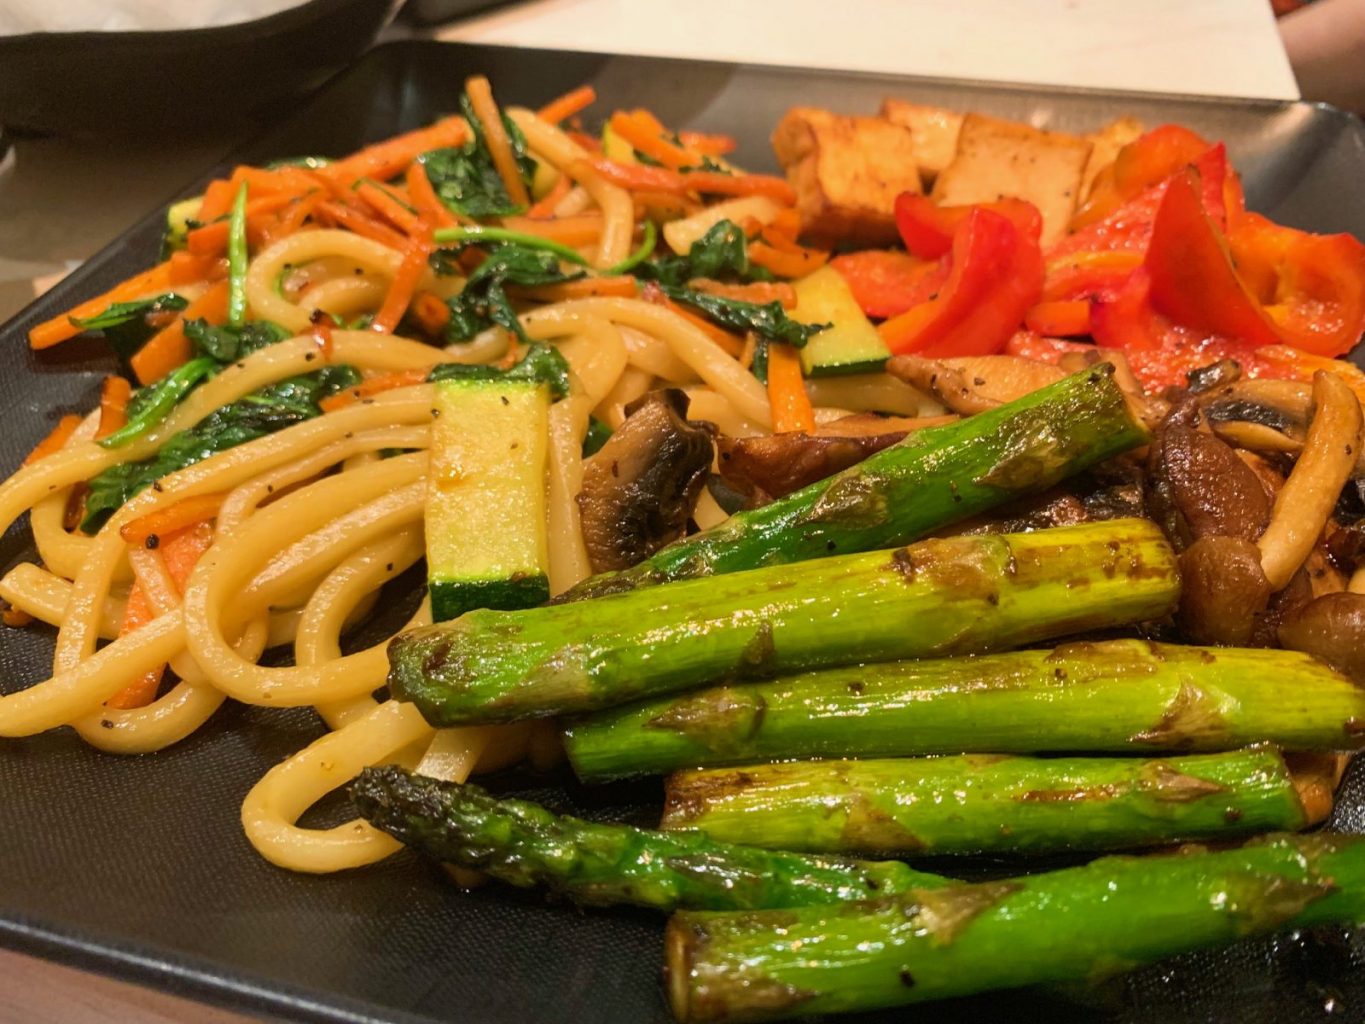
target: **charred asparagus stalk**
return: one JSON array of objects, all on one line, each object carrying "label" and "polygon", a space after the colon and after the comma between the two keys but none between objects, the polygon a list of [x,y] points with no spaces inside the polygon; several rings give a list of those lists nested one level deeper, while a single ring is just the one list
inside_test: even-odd
[{"label": "charred asparagus stalk", "polygon": [[1108,364],[1101,364],[994,409],[950,425],[922,430],[852,467],[761,508],[736,514],[719,526],[671,544],[632,568],[589,578],[558,600],[569,602],[667,582],[905,544],[939,528],[1023,495],[1037,493],[1095,464],[1145,443],[1147,432],[1129,410]]},{"label": "charred asparagus stalk", "polygon": [[1355,836],[1322,835],[1269,837],[1236,850],[1138,858],[1110,857],[1080,867],[1000,882],[958,886],[860,904],[792,910],[721,914],[679,913],[670,921],[665,940],[670,1002],[680,1022],[751,1021],[878,1008],[1035,984],[1086,980],[1183,952],[1215,946],[1290,926],[1365,921],[1365,840]]},{"label": "charred asparagus stalk", "polygon": [[987,651],[1091,629],[1141,621],[1169,614],[1178,598],[1176,559],[1155,523],[1130,518],[1023,534],[935,539],[893,551],[873,552],[670,584],[666,590],[624,593],[598,600],[515,611],[475,610],[454,621],[401,634],[389,647],[393,695],[416,704],[428,721],[438,726],[511,720],[598,708],[723,680],[829,665]]},{"label": "charred asparagus stalk", "polygon": [[524,888],[540,884],[585,905],[633,904],[668,911],[681,907],[712,909],[764,909],[849,901],[938,887],[948,881],[895,862],[877,863],[768,851],[716,842],[698,833],[663,833],[614,824],[599,824],[557,815],[531,802],[495,798],[476,786],[454,784],[387,767],[366,769],[352,786],[352,798],[364,818],[407,844],[441,861],[487,872],[498,879]]},{"label": "charred asparagus stalk", "polygon": [[[1281,755],[1269,747],[1155,760],[1120,758],[1035,758],[992,755],[853,761],[790,762],[731,769],[684,770],[669,778],[662,828],[697,830],[717,840],[769,848],[817,852],[861,852],[877,855],[953,855],[1115,850],[1276,830],[1297,830],[1313,823]],[[1322,816],[1331,809],[1316,803],[1311,813]]]},{"label": "charred asparagus stalk", "polygon": [[670,771],[681,767],[736,764],[800,757],[886,757],[975,752],[1020,753],[1073,751],[1127,753],[1232,749],[1262,741],[1297,750],[1347,750],[1365,745],[1365,689],[1305,654],[1281,650],[1188,647],[1125,640],[983,656],[842,667],[770,680],[722,686],[609,710],[570,723],[564,742],[575,771],[584,781]]}]

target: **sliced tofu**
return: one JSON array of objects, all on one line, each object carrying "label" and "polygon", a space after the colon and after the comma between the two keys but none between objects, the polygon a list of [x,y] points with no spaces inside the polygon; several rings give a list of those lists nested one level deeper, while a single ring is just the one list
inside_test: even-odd
[{"label": "sliced tofu", "polygon": [[1111,164],[1121,149],[1139,137],[1144,131],[1143,123],[1134,118],[1126,116],[1110,122],[1101,129],[1086,136],[1093,147],[1083,173],[1078,202],[1083,202],[1088,195],[1095,178],[1101,170]]},{"label": "sliced tofu", "polygon": [[883,245],[897,240],[893,211],[894,198],[904,191],[922,192],[910,129],[879,118],[838,115],[822,109],[798,107],[788,111],[771,138],[778,159],[797,194],[797,207],[802,219],[803,235],[816,245],[842,244]]},{"label": "sliced tofu", "polygon": [[910,129],[912,133],[912,148],[922,177],[927,185],[931,185],[936,177],[951,163],[956,154],[958,137],[964,114],[941,107],[920,104],[889,97],[883,100],[881,115],[884,119]]},{"label": "sliced tofu", "polygon": [[1023,124],[970,114],[964,117],[954,161],[938,176],[931,196],[944,205],[959,205],[992,201],[1008,196],[1024,199],[1038,207],[1043,220],[1042,243],[1045,247],[1062,236],[1076,205],[1085,166],[1093,147],[1089,140],[1068,134],[1039,130]]}]

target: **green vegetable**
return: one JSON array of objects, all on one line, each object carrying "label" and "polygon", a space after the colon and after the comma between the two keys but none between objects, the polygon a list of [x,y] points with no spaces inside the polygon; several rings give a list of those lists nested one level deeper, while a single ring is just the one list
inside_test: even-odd
[{"label": "green vegetable", "polygon": [[669,996],[675,1017],[682,1023],[768,1020],[887,1007],[1038,984],[1093,980],[1179,953],[1219,946],[1283,928],[1365,920],[1365,838],[1327,834],[1271,837],[1236,850],[1141,858],[1109,857],[1081,867],[1003,881],[943,888],[857,904],[734,913],[681,912],[671,919],[665,940]]},{"label": "green vegetable", "polygon": [[746,237],[741,227],[726,218],[716,223],[699,239],[692,243],[686,256],[671,255],[650,261],[637,268],[637,276],[674,287],[682,287],[695,277],[736,282],[765,281],[772,280],[772,274],[765,269],[751,263],[748,258]]},{"label": "green vegetable", "polygon": [[590,417],[587,429],[582,446],[582,453],[584,458],[590,457],[602,448],[612,435],[613,431],[607,423],[595,417]]},{"label": "green vegetable", "polygon": [[1102,851],[1226,837],[1273,830],[1298,830],[1311,823],[1282,756],[1270,747],[1254,747],[1239,751],[1149,760],[1130,758],[1029,758],[988,754],[927,758],[813,761],[682,771],[668,779],[662,829],[696,829],[717,840],[767,848],[826,853],[856,851],[882,856],[908,855],[1035,854]]},{"label": "green vegetable", "polygon": [[505,370],[486,364],[466,364],[444,363],[434,367],[427,379],[432,382],[457,380],[504,381],[526,381],[546,384],[555,398],[568,397],[570,387],[568,362],[555,347],[540,342],[532,342],[523,357],[515,366]]},{"label": "green vegetable", "polygon": [[763,507],[734,514],[725,523],[673,543],[631,569],[591,577],[568,592],[567,600],[599,596],[654,584],[901,544],[1022,495],[1037,493],[1101,461],[1144,443],[1148,432],[1131,414],[1107,363],[1095,367],[989,411],[946,426],[922,430],[842,472]]},{"label": "green vegetable", "polygon": [[251,321],[238,328],[227,326],[213,326],[201,318],[184,322],[183,331],[194,347],[196,355],[207,357],[223,364],[234,362],[254,352],[292,336],[288,330],[275,323],[267,321]]},{"label": "green vegetable", "polygon": [[[471,129],[471,139],[460,147],[449,147],[428,152],[419,158],[437,196],[453,211],[475,220],[506,216],[522,212],[523,207],[512,201],[488,152],[482,126],[466,96],[461,95],[461,109]],[[503,115],[503,123],[523,177],[529,186],[534,174],[534,161],[528,156],[524,136],[509,118]]]},{"label": "green vegetable", "polygon": [[622,261],[606,269],[603,273],[607,275],[621,275],[632,271],[643,264],[654,251],[656,247],[658,235],[657,229],[653,221],[647,219],[644,223],[642,241],[635,251]]},{"label": "green vegetable", "polygon": [[198,424],[169,438],[152,458],[116,465],[99,473],[90,482],[82,531],[93,535],[119,507],[160,478],[223,451],[322,414],[317,401],[360,383],[360,375],[349,366],[332,366],[310,374],[286,379],[265,387],[212,412]]},{"label": "green vegetable", "polygon": [[159,329],[148,322],[148,318],[154,315],[182,311],[189,302],[178,294],[167,293],[158,296],[133,301],[114,303],[94,316],[82,319],[73,318],[72,323],[83,331],[100,331],[122,363],[126,364]]},{"label": "green vegetable", "polygon": [[553,813],[531,802],[495,798],[475,785],[444,782],[388,767],[364,769],[350,791],[362,817],[405,843],[441,861],[482,870],[503,881],[522,887],[541,885],[585,905],[631,904],[666,911],[681,907],[704,909],[756,909],[833,903],[938,887],[946,881],[893,862],[874,863],[767,851],[718,843],[697,833],[665,833],[616,824],[593,823]]},{"label": "green vegetable", "polygon": [[[446,328],[446,340],[451,343],[470,339],[489,326],[497,324],[511,331],[523,342],[530,342],[504,289],[507,284],[534,286],[564,282],[586,276],[580,272],[570,275],[564,274],[554,253],[503,242],[492,248],[487,258],[469,276],[461,292],[447,300],[451,315]],[[432,257],[439,273],[444,271],[439,252]]]},{"label": "green vegetable", "polygon": [[799,349],[805,346],[808,340],[828,325],[803,323],[789,318],[779,301],[775,300],[761,305],[685,288],[660,284],[661,290],[673,300],[694,307],[722,326],[742,334],[751,331],[770,342],[782,342]]},{"label": "green vegetable", "polygon": [[967,658],[888,663],[826,670],[766,681],[728,685],[615,709],[571,723],[564,744],[579,777],[594,780],[702,765],[721,765],[804,757],[887,757],[975,752],[979,753],[1212,751],[1267,741],[1291,750],[1355,750],[1365,744],[1365,689],[1307,655],[1284,650],[1183,647],[1129,639]]},{"label": "green vegetable", "polygon": [[558,242],[538,236],[505,228],[477,225],[448,227],[437,230],[432,236],[437,243],[487,244],[496,242],[510,243],[522,248],[540,250],[556,254],[562,259],[577,265],[587,265],[588,261],[577,250]]},{"label": "green vegetable", "polygon": [[413,702],[437,726],[503,721],[594,709],[732,678],[754,677],[811,667],[988,651],[1087,630],[1161,618],[1172,611],[1180,591],[1174,555],[1155,523],[1126,519],[1021,534],[936,539],[892,551],[877,551],[675,583],[666,592],[634,591],[594,600],[511,612],[473,611],[456,621],[402,633],[389,644],[389,687],[396,698]]},{"label": "green vegetable", "polygon": [[499,379],[446,379],[437,384],[425,526],[429,590],[434,621],[453,619],[474,608],[512,609],[537,605],[549,599],[545,480],[548,438],[549,388],[543,383],[504,376]]},{"label": "green vegetable", "polygon": [[128,402],[127,420],[123,427],[97,442],[108,449],[118,447],[144,435],[162,422],[174,407],[196,386],[218,370],[218,364],[210,358],[198,357],[187,362],[154,383],[137,391]]},{"label": "green vegetable", "polygon": [[803,322],[829,324],[827,328],[813,338],[801,352],[802,369],[806,376],[825,376],[881,370],[890,355],[889,350],[859,306],[843,277],[837,270],[827,265],[794,283],[797,299],[794,317]]},{"label": "green vegetable", "polygon": [[184,247],[188,233],[194,223],[194,219],[203,201],[203,195],[188,198],[172,204],[167,208],[165,229],[163,235],[162,246],[164,254]]},{"label": "green vegetable", "polygon": [[228,269],[228,283],[227,324],[232,327],[241,327],[245,321],[246,311],[246,293],[245,289],[248,260],[246,225],[247,184],[244,180],[238,190],[230,215],[227,249]]}]

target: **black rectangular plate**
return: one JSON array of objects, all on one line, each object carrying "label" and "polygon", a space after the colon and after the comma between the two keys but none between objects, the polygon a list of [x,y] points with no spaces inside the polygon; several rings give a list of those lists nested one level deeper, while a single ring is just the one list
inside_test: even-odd
[{"label": "black rectangular plate", "polygon": [[[249,849],[237,818],[242,797],[263,772],[322,732],[312,713],[228,706],[189,740],[157,755],[121,759],[93,752],[66,729],[23,740],[0,740],[0,943],[249,1011],[315,1021],[623,1024],[669,1020],[659,984],[661,922],[632,912],[583,912],[497,885],[459,893],[437,870],[405,854],[376,867],[328,877],[308,877],[273,868]],[[771,170],[768,134],[788,105],[816,104],[848,112],[873,112],[887,93],[1082,132],[1120,114],[1183,123],[1228,145],[1254,208],[1300,228],[1365,234],[1365,130],[1349,115],[1309,104],[1210,100],[982,85],[882,76],[427,43],[399,43],[377,49],[203,179],[235,164],[309,153],[339,154],[453,110],[465,75],[486,72],[504,102],[539,104],[585,81],[595,84],[604,106],[648,106],[670,124],[732,134],[740,140],[738,163]],[[1081,995],[1010,993],[849,1020],[962,1022],[1105,1021],[1151,1024],[1365,1020],[1365,939],[1328,929],[1170,961]],[[149,264],[156,256],[162,214],[157,211],[2,328],[0,466],[13,467],[62,411],[90,408],[108,363],[95,346],[73,343],[38,358],[25,346],[25,329]],[[0,634],[0,689],[9,692],[46,675],[51,638],[37,631]],[[556,783],[571,806],[596,816],[640,805],[640,790],[591,793]],[[1365,771],[1350,773],[1333,824],[1340,831],[1365,832]],[[33,557],[22,523],[4,535],[0,564]]]}]

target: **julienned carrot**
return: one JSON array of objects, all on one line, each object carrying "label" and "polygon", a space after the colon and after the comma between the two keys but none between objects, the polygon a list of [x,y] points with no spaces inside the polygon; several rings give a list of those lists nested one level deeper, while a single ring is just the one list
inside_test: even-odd
[{"label": "julienned carrot", "polygon": [[393,372],[368,378],[357,385],[320,400],[319,407],[326,413],[347,407],[363,399],[390,390],[424,383],[431,371],[431,367],[426,367]]},{"label": "julienned carrot", "polygon": [[455,226],[459,221],[439,197],[432,186],[423,166],[419,161],[413,161],[407,168],[405,179],[412,204],[417,210],[421,218],[433,228]]},{"label": "julienned carrot", "polygon": [[156,537],[158,545],[161,538],[175,531],[215,518],[226,497],[227,491],[189,497],[164,508],[130,521],[120,528],[120,537],[128,544],[146,544],[151,537]]},{"label": "julienned carrot", "polygon": [[1027,329],[1045,336],[1056,337],[1084,336],[1091,333],[1091,303],[1087,300],[1054,300],[1037,303],[1025,313],[1024,322]]},{"label": "julienned carrot", "polygon": [[27,455],[22,464],[28,466],[50,455],[54,454],[64,446],[81,422],[82,417],[75,414],[67,414],[62,417],[50,433]]},{"label": "julienned carrot", "polygon": [[423,237],[416,237],[409,242],[383,302],[372,323],[372,330],[388,333],[392,333],[408,306],[427,267],[427,261],[434,246],[428,230]]},{"label": "julienned carrot", "polygon": [[812,433],[815,425],[813,409],[803,382],[800,359],[798,351],[788,345],[779,343],[769,345],[767,375],[769,400],[772,414],[773,432],[778,433],[801,431]]},{"label": "julienned carrot", "polygon": [[591,85],[583,85],[557,98],[539,109],[536,115],[543,120],[556,125],[581,112],[593,103],[597,98],[595,90]]},{"label": "julienned carrot", "polygon": [[706,278],[696,278],[688,281],[688,287],[694,290],[716,295],[729,299],[763,305],[777,300],[785,309],[792,309],[796,307],[797,299],[793,286],[784,282],[756,282],[745,284],[730,284]]},{"label": "julienned carrot", "polygon": [[409,309],[409,313],[427,335],[434,337],[441,337],[450,318],[450,310],[446,302],[433,292],[427,291],[418,291],[414,297]]},{"label": "julienned carrot", "polygon": [[267,227],[263,242],[268,243],[296,232],[308,217],[326,197],[327,193],[320,188],[313,189],[293,199],[290,204],[280,211],[274,224]]},{"label": "julienned carrot", "polygon": [[568,194],[572,187],[570,176],[561,172],[550,190],[527,210],[527,216],[534,219],[542,219],[552,217],[559,202]]},{"label": "julienned carrot", "polygon": [[464,144],[468,137],[468,129],[462,117],[449,117],[427,127],[394,137],[361,150],[351,156],[323,168],[318,172],[348,188],[360,178],[369,177],[379,181],[386,181],[404,171],[413,160],[431,150]]},{"label": "julienned carrot", "polygon": [[530,198],[499,109],[494,99],[488,79],[480,74],[466,79],[465,89],[470,105],[482,128],[485,145],[507,193],[514,204],[524,207],[530,205]]},{"label": "julienned carrot", "polygon": [[60,315],[33,327],[29,332],[30,347],[36,350],[45,349],[81,334],[83,330],[71,321],[92,317],[114,303],[128,301],[166,289],[170,283],[170,262],[166,261],[123,282],[101,295],[81,303]]},{"label": "julienned carrot", "polygon": [[[213,528],[208,522],[200,522],[193,525],[159,537],[158,550],[162,555],[168,574],[178,590],[183,593],[192,570],[213,541]],[[107,706],[114,708],[132,708],[144,706],[154,700],[164,671],[164,665],[149,672],[107,701]],[[120,635],[127,634],[154,618],[153,611],[144,591],[135,583],[129,594]]]},{"label": "julienned carrot", "polygon": [[202,295],[183,310],[177,320],[152,337],[129,361],[139,384],[148,384],[160,379],[190,358],[191,344],[184,332],[184,323],[189,320],[202,319],[215,326],[226,322],[229,293],[228,281],[224,279],[215,283]]},{"label": "julienned carrot", "polygon": [[777,276],[789,278],[798,278],[808,275],[828,261],[830,255],[828,251],[804,248],[796,246],[789,248],[779,248],[762,241],[751,241],[748,246],[748,255],[751,262],[768,270]]},{"label": "julienned carrot", "polygon": [[131,386],[128,380],[122,376],[112,375],[104,379],[101,387],[100,406],[100,416],[95,439],[101,439],[108,436],[123,427],[127,420],[126,410],[131,394]]},{"label": "julienned carrot", "polygon": [[245,181],[248,185],[252,195],[269,195],[280,193],[295,195],[309,190],[315,183],[313,176],[303,168],[283,166],[272,169],[265,169],[241,165],[234,169],[229,181],[234,191]]},{"label": "julienned carrot", "polygon": [[599,210],[570,216],[540,219],[517,216],[503,218],[503,226],[509,229],[571,246],[587,245],[597,241],[603,229],[603,216]]},{"label": "julienned carrot", "polygon": [[704,332],[728,354],[736,358],[741,356],[746,345],[742,339],[705,319],[692,313],[675,303],[657,286],[649,284],[641,292],[641,298],[652,303],[663,306]]},{"label": "julienned carrot", "polygon": [[565,282],[528,287],[508,286],[509,294],[538,301],[555,302],[592,297],[620,297],[635,298],[639,292],[639,285],[634,277],[626,275],[600,277],[587,277]]},{"label": "julienned carrot", "polygon": [[328,200],[318,204],[317,211],[323,219],[392,248],[402,250],[407,244],[408,240],[402,234],[355,208],[333,200]]},{"label": "julienned carrot", "polygon": [[672,169],[701,166],[703,159],[702,155],[688,150],[666,139],[664,126],[647,111],[638,110],[631,112],[619,111],[613,114],[609,122],[611,130],[631,145],[635,150]]},{"label": "julienned carrot", "polygon": [[734,151],[737,146],[737,142],[733,137],[725,135],[702,133],[690,131],[679,131],[678,136],[683,146],[697,153],[712,156],[722,156]]},{"label": "julienned carrot", "polygon": [[772,176],[755,174],[729,174],[711,171],[695,171],[680,173],[667,168],[638,164],[624,164],[600,157],[594,157],[591,161],[592,167],[608,181],[630,191],[640,190],[727,195],[765,195],[782,204],[791,205],[795,202],[795,192],[786,180]]},{"label": "julienned carrot", "polygon": [[355,194],[376,213],[408,235],[413,235],[421,231],[423,222],[417,213],[407,207],[385,189],[368,180],[362,180],[355,188]]},{"label": "julienned carrot", "polygon": [[202,223],[213,221],[225,215],[230,208],[238,186],[227,179],[216,179],[207,186],[199,209],[194,219]]},{"label": "julienned carrot", "polygon": [[[187,232],[186,248],[189,252],[203,256],[218,256],[226,251],[229,234],[229,221],[217,220]],[[271,221],[268,216],[289,205],[297,197],[287,193],[275,194],[250,200],[247,205],[248,228],[255,241],[260,241]]]},{"label": "julienned carrot", "polygon": [[226,265],[220,255],[203,256],[191,253],[187,250],[179,250],[170,255],[169,285],[174,286],[219,279],[226,274]]}]

